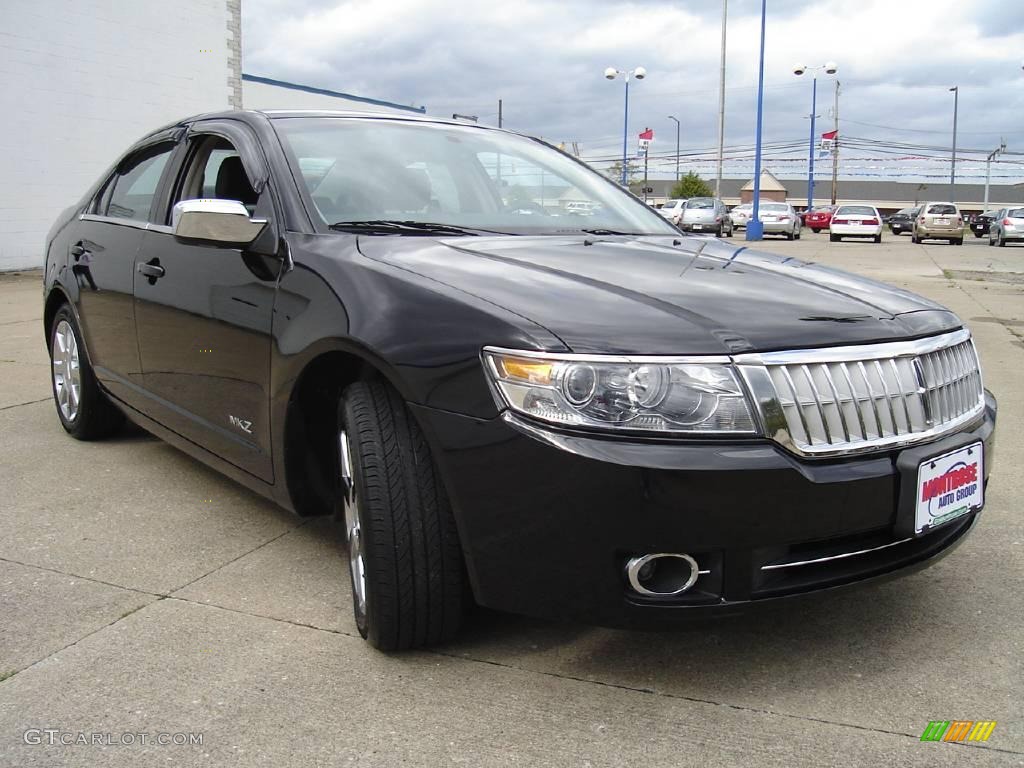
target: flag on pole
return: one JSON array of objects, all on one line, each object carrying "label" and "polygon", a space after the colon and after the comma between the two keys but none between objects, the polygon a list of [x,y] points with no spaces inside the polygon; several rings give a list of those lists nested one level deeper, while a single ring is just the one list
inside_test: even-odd
[{"label": "flag on pole", "polygon": [[639,134],[640,141],[647,141],[649,142],[654,140],[654,133],[653,129],[647,128]]},{"label": "flag on pole", "polygon": [[837,140],[838,131],[834,130],[833,131],[823,132],[821,135],[821,139],[819,147],[822,152],[828,152],[832,150],[835,144],[836,138]]}]

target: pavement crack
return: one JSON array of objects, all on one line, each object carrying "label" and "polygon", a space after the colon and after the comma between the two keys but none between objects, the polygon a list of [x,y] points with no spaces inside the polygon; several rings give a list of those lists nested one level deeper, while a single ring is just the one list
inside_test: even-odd
[{"label": "pavement crack", "polygon": [[[690,696],[669,692],[659,691],[649,688],[580,677],[562,673],[524,668],[489,659],[483,659],[432,649],[425,649],[431,654],[469,662],[485,664],[511,670],[537,675],[594,685],[620,690],[701,704],[717,706],[741,712],[777,717],[853,729],[866,732],[910,738],[916,741],[920,740],[920,734],[916,734],[790,713]],[[957,744],[959,746],[1021,756],[1024,752],[977,744],[973,745]]]},{"label": "pavement crack", "polygon": [[42,398],[42,399],[19,403],[0,407],[0,411],[6,410],[39,403],[48,401],[52,399],[51,397]]}]

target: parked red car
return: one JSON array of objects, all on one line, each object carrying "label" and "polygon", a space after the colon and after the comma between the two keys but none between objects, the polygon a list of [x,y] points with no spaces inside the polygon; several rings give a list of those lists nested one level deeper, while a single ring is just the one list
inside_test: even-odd
[{"label": "parked red car", "polygon": [[830,205],[813,208],[810,212],[806,213],[804,218],[805,226],[810,228],[814,233],[818,233],[823,229],[828,229],[830,225],[835,206]]}]

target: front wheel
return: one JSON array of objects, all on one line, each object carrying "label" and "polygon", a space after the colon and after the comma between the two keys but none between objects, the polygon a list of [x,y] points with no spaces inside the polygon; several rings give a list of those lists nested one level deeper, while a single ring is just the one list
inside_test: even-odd
[{"label": "front wheel", "polygon": [[464,589],[462,555],[452,511],[423,434],[400,396],[382,379],[356,382],[345,389],[338,406],[339,516],[344,518],[355,621],[362,636],[377,648],[388,652],[439,643],[454,637],[461,623]]},{"label": "front wheel", "polygon": [[64,429],[74,438],[86,441],[104,438],[116,432],[124,422],[124,416],[100,389],[90,364],[74,314],[66,303],[56,312],[50,332],[51,376],[52,390],[59,418]]},{"label": "front wheel", "polygon": [[830,238],[830,242],[838,242],[840,239],[838,235],[830,233],[829,240]]}]

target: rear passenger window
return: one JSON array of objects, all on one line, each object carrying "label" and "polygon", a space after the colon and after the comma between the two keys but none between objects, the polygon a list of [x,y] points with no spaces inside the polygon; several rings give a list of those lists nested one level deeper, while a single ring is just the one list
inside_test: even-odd
[{"label": "rear passenger window", "polygon": [[145,151],[125,164],[113,178],[102,196],[99,213],[110,217],[144,221],[148,220],[153,199],[165,166],[174,147],[174,144],[165,144]]}]

